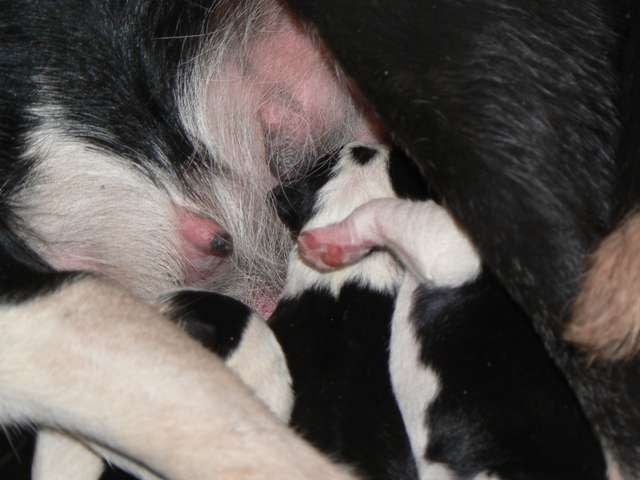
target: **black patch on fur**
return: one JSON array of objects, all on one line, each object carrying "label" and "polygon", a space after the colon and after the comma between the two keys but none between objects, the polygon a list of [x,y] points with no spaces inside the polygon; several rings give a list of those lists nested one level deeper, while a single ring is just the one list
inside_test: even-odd
[{"label": "black patch on fur", "polygon": [[202,291],[186,291],[179,292],[172,296],[170,301],[172,316],[185,330],[192,337],[200,342],[204,347],[225,359],[236,350],[239,344],[252,312],[250,308],[241,302],[230,297],[215,293]]},{"label": "black patch on fur", "polygon": [[604,480],[606,468],[599,444],[566,380],[550,358],[528,319],[493,276],[484,273],[477,281],[455,289],[422,287],[417,290],[411,320],[422,343],[421,358],[425,365],[434,370],[441,384],[441,390],[428,408],[425,420],[430,433],[426,454],[428,460],[445,464],[464,479],[485,471],[497,474],[500,478],[536,480]]},{"label": "black patch on fur", "polygon": [[405,430],[392,390],[388,365],[388,351],[394,295],[374,292],[355,284],[347,284],[341,289],[338,300],[324,290],[303,291],[298,297],[281,301],[270,320],[270,324],[285,353],[292,377],[296,401],[290,423],[307,439],[325,453],[354,467],[370,480],[416,480],[417,473]]},{"label": "black patch on fur", "polygon": [[363,146],[358,146],[350,148],[350,157],[358,164],[362,166],[366,165],[374,156],[378,153],[376,149],[371,148]]},{"label": "black patch on fur", "polygon": [[433,190],[432,186],[424,177],[415,163],[398,148],[393,148],[390,153],[388,167],[391,184],[396,195],[400,198],[408,199],[418,201],[433,200],[440,204],[440,196]]},{"label": "black patch on fur", "polygon": [[332,171],[338,160],[338,154],[333,154],[322,158],[311,172],[303,177],[291,182],[278,186],[272,190],[270,196],[275,205],[277,213],[280,219],[291,232],[292,236],[297,237],[303,227],[316,212],[314,208],[317,202],[318,191],[325,185],[332,175]]}]

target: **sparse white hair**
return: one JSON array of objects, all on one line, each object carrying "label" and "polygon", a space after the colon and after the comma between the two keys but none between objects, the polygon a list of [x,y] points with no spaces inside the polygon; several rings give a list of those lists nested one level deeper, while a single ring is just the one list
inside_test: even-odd
[{"label": "sparse white hair", "polygon": [[[311,112],[315,118],[310,118],[294,106],[289,106],[302,130],[295,140],[290,139],[285,128],[271,130],[260,123],[258,111],[266,103],[276,101],[295,101],[282,96],[278,83],[268,84],[253,75],[251,59],[256,47],[278,32],[298,27],[277,2],[271,0],[247,1],[228,0],[218,3],[211,13],[212,24],[205,27],[207,40],[186,71],[179,97],[182,120],[187,129],[211,155],[214,160],[212,164],[193,169],[192,179],[196,190],[207,193],[198,203],[207,201],[216,218],[231,234],[234,240],[233,266],[225,276],[213,279],[212,289],[256,304],[265,293],[279,292],[284,282],[286,257],[291,247],[288,234],[277,219],[274,207],[268,197],[269,191],[280,182],[297,175],[304,175],[316,160],[326,154],[336,151],[355,136],[362,123],[361,115],[344,88],[338,87],[327,101],[327,111]],[[341,85],[341,74],[320,52],[316,68],[328,71],[336,85]],[[289,83],[304,82],[313,72],[301,71],[299,78],[289,79]],[[292,62],[296,62],[296,52],[287,52]],[[321,46],[314,43],[313,47],[321,51]]]},{"label": "sparse white hair", "polygon": [[[268,193],[281,181],[302,174],[320,157],[336,150],[356,136],[364,121],[343,84],[340,72],[331,64],[321,47],[275,0],[221,0],[208,15],[209,23],[202,26],[200,49],[182,61],[176,99],[182,123],[197,150],[181,175],[175,174],[168,159],[156,158],[153,180],[132,161],[98,149],[65,133],[65,129],[48,118],[64,119],[64,106],[52,104],[43,90],[42,101],[33,106],[32,114],[40,119],[40,127],[28,134],[25,158],[35,165],[25,185],[12,200],[21,223],[17,229],[32,247],[56,268],[98,270],[148,300],[180,287],[196,287],[226,293],[256,308],[269,299],[274,301],[284,282],[286,258],[291,246],[289,236],[277,217]],[[185,284],[187,266],[180,253],[175,205],[185,207],[217,222],[233,236],[234,254],[219,265],[212,277],[199,280],[197,284]],[[270,40],[280,33],[302,37],[302,51],[288,51],[286,61],[312,63],[312,68],[293,69],[286,81],[288,89],[306,89],[306,82],[320,81],[327,84],[320,109],[305,108],[276,81],[267,81],[256,73],[256,62],[269,62]],[[260,118],[260,109],[275,104],[288,113],[286,125],[265,125]],[[40,79],[41,89],[46,89],[46,79]]]}]

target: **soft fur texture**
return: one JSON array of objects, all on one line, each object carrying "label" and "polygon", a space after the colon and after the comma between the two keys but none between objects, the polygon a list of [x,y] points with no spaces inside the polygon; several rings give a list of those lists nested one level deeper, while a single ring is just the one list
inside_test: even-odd
[{"label": "soft fur texture", "polygon": [[[548,355],[525,314],[489,272],[481,272],[479,258],[468,238],[445,210],[431,201],[413,201],[391,197],[377,198],[358,208],[346,219],[333,225],[307,230],[298,238],[299,250],[308,263],[339,275],[341,270],[358,271],[357,257],[364,263],[370,254],[375,258],[383,248],[399,259],[406,270],[396,299],[391,328],[389,363],[392,383],[422,479],[494,478],[499,479],[561,480],[604,479],[606,472],[602,450],[572,391]],[[387,156],[385,150],[379,150],[368,163],[360,167],[361,184],[380,177],[378,164]],[[391,182],[396,192],[407,192],[406,183],[396,177]],[[401,161],[411,171],[407,160],[396,156],[389,163]],[[329,204],[320,203],[318,217]]]},{"label": "soft fur texture", "polygon": [[[312,19],[346,71],[359,84],[360,94],[349,96],[346,85],[351,86],[320,44],[276,0],[197,1],[0,0],[0,49],[0,298],[0,421],[36,424],[65,431],[133,459],[158,475],[176,479],[223,478],[349,478],[283,427],[214,356],[165,318],[156,297],[186,287],[221,289],[268,313],[284,277],[283,257],[289,247],[285,231],[275,228],[275,211],[263,200],[276,181],[309,171],[304,165],[354,138],[373,138],[377,121],[366,122],[352,99],[365,94],[402,146],[433,181],[439,195],[476,244],[481,255],[532,318],[549,351],[570,382],[622,479],[640,475],[638,394],[640,369],[635,361],[614,366],[591,363],[562,341],[565,320],[583,275],[585,258],[613,224],[614,150],[618,128],[615,72],[617,13],[615,0],[455,0],[356,2],[291,0],[294,10]],[[231,236],[234,250],[216,251],[213,239]],[[78,269],[96,274],[59,273]]]},{"label": "soft fur texture", "polygon": [[590,268],[583,282],[583,286],[573,311],[574,320],[567,330],[567,338],[574,342],[594,360],[607,362],[612,361],[635,362],[639,348],[638,330],[640,321],[637,270],[639,222],[637,210],[640,175],[638,168],[638,158],[640,154],[640,115],[637,107],[640,101],[640,8],[636,2],[622,2],[626,6],[629,28],[624,32],[625,44],[621,54],[622,90],[620,105],[623,127],[617,153],[620,170],[616,187],[618,226],[603,242],[591,260]]},{"label": "soft fur texture", "polygon": [[592,264],[579,296],[573,308],[573,320],[569,325],[566,332],[566,338],[587,351],[588,355],[596,359],[624,361],[633,361],[640,350],[640,304],[637,300],[639,293],[637,289],[640,284],[640,257],[638,250],[640,243],[640,216],[633,215],[603,241],[591,260]]},{"label": "soft fur texture", "polygon": [[[237,297],[267,315],[273,307],[284,278],[284,259],[291,243],[266,195],[279,179],[305,173],[305,163],[356,137],[372,135],[325,53],[277,1],[166,1],[4,0],[0,2],[0,79],[0,300],[0,423],[32,424],[64,432],[132,470],[174,479],[221,478],[349,478],[349,474],[331,464],[287,430],[219,360],[166,318],[162,299],[182,289],[216,290]],[[196,307],[191,304],[177,321],[184,323]],[[252,451],[264,439],[266,456]],[[224,316],[226,310],[219,305],[208,314]]]},{"label": "soft fur texture", "polygon": [[[327,273],[321,273],[306,265],[295,249],[289,259],[287,280],[283,295],[269,322],[285,353],[292,375],[295,400],[290,423],[305,438],[328,455],[350,465],[365,478],[372,480],[415,480],[417,476],[415,463],[397,404],[392,389],[388,361],[390,326],[395,294],[402,272],[389,253],[376,252],[355,265]],[[288,183],[276,196],[281,217],[295,235],[302,229],[333,222],[349,214],[358,206],[373,198],[389,197],[393,192],[388,176],[387,151],[350,143],[338,156],[323,160],[309,177]]]},{"label": "soft fur texture", "polygon": [[352,76],[401,145],[427,175],[449,209],[474,241],[481,255],[531,317],[549,352],[570,382],[609,455],[609,460],[625,479],[640,476],[640,415],[636,405],[640,389],[640,364],[635,360],[614,365],[593,362],[563,340],[564,330],[586,268],[586,260],[606,232],[613,228],[616,172],[614,155],[619,133],[617,64],[626,2],[603,0],[535,1],[531,0],[431,1],[352,2],[347,10],[340,1],[291,0],[289,4],[315,24],[347,73]]}]

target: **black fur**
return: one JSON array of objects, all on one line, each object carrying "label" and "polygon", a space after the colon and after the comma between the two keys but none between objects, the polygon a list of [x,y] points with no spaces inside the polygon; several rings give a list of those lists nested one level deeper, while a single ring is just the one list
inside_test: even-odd
[{"label": "black fur", "polygon": [[457,288],[431,288],[423,285],[416,291],[411,320],[416,334],[421,340],[421,361],[435,372],[442,387],[427,411],[425,418],[429,432],[429,440],[425,454],[428,460],[445,464],[462,478],[471,478],[482,471],[496,474],[503,479],[537,480],[604,479],[606,467],[600,446],[573,393],[562,375],[548,355],[526,316],[491,274],[485,272],[477,280]]},{"label": "black fur", "polygon": [[85,1],[79,0],[23,2],[4,0],[0,3],[3,13],[0,26],[3,41],[0,47],[0,70],[5,85],[0,95],[0,129],[5,135],[2,144],[1,178],[13,178],[12,184],[19,187],[28,167],[16,169],[16,145],[25,145],[24,136],[37,120],[28,112],[31,108],[51,104],[61,106],[49,117],[71,136],[83,140],[96,148],[129,159],[151,175],[150,168],[157,165],[167,168],[157,154],[159,149],[171,163],[170,171],[180,172],[186,161],[194,152],[193,143],[182,127],[174,102],[178,75],[186,65],[180,61],[195,52],[196,40],[185,40],[201,33],[209,2],[167,1],[154,2],[125,0],[116,2]]},{"label": "black fur", "polygon": [[[337,297],[321,287],[301,291],[297,296],[281,299],[269,322],[285,354],[292,378],[295,401],[290,424],[315,446],[332,457],[351,465],[368,480],[417,480],[417,472],[400,413],[393,394],[388,366],[388,351],[395,292],[376,292],[359,282],[349,282],[342,286]],[[316,214],[318,190],[330,179],[337,157],[323,161],[313,176],[275,190],[274,197],[282,220],[296,236],[304,225]],[[361,164],[364,156],[373,157],[375,150],[358,148],[356,152],[361,157],[353,160]]]},{"label": "black fur", "polygon": [[271,201],[274,202],[277,213],[280,219],[291,232],[294,237],[298,235],[303,227],[312,216],[316,213],[315,209],[318,190],[332,177],[332,170],[338,158],[336,154],[321,159],[313,170],[303,179],[287,183],[275,188],[271,195]]},{"label": "black fur", "polygon": [[225,360],[238,346],[252,313],[251,309],[241,302],[229,297],[211,292],[185,290],[173,295],[170,300],[171,310],[172,315],[191,337],[199,341],[205,347]]},{"label": "black fur", "polygon": [[[424,366],[434,371],[442,387],[425,413],[424,420],[430,435],[424,457],[430,462],[443,464],[462,478],[471,478],[484,471],[504,479],[535,480],[604,479],[606,467],[601,448],[570,387],[545,350],[528,317],[490,271],[486,271],[476,279],[457,288],[434,287],[424,284],[416,290],[410,318],[414,333],[421,345],[421,360]],[[417,167],[396,150],[392,150],[389,163],[392,186],[399,197],[422,200],[430,199],[430,186],[416,171]]]},{"label": "black fur", "polygon": [[[32,161],[24,155],[27,136],[39,123],[32,110],[53,103],[59,107],[48,112],[48,118],[67,134],[103,152],[114,153],[129,160],[150,177],[154,166],[161,166],[165,172],[180,177],[196,150],[178,118],[174,92],[181,68],[187,68],[182,60],[193,52],[211,2],[187,1],[156,1],[46,0],[19,2],[11,0],[0,0],[0,77],[2,81],[0,92],[0,230],[0,296],[4,301],[15,302],[58,288],[71,274],[57,274],[15,234],[22,222],[15,214],[12,196],[23,187],[33,166]],[[20,466],[11,455],[4,455],[0,461],[0,478],[28,478],[29,446],[25,448]],[[23,445],[23,441],[14,439],[14,444]],[[171,164],[163,164],[165,157]],[[156,154],[163,151],[162,159]]]},{"label": "black fur", "polygon": [[561,340],[564,325],[585,267],[585,258],[613,225],[616,171],[613,154],[619,137],[619,116],[616,107],[619,83],[616,79],[620,46],[616,37],[625,22],[621,15],[630,4],[613,0],[464,0],[351,2],[347,10],[340,1],[289,0],[293,8],[311,20],[400,143],[443,196],[443,200],[471,236],[485,260],[531,317],[549,352],[569,380],[589,418],[594,424],[602,441],[629,479],[640,476],[640,415],[636,406],[640,390],[640,363],[632,362],[613,367],[590,363]]},{"label": "black fur", "polygon": [[270,323],[285,353],[292,377],[296,399],[290,424],[313,444],[332,457],[352,465],[368,479],[415,479],[417,474],[400,414],[392,393],[388,367],[388,347],[393,300],[393,294],[384,295],[355,284],[346,284],[341,290],[338,298],[323,290],[305,291],[296,298],[279,302]]}]

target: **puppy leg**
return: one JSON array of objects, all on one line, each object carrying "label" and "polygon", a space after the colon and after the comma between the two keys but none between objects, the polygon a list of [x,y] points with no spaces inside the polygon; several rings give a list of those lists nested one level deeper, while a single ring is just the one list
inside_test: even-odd
[{"label": "puppy leg", "polygon": [[476,277],[480,271],[481,263],[475,248],[445,209],[431,201],[419,202],[391,198],[374,200],[355,210],[348,218],[337,224],[304,232],[300,236],[298,242],[299,253],[306,262],[321,270],[332,269],[355,262],[371,251],[375,247],[384,247],[390,249],[406,267],[422,282],[434,282],[443,286],[456,286]]},{"label": "puppy leg", "polygon": [[56,289],[17,304],[3,307],[0,316],[0,420],[29,421],[68,431],[134,459],[161,476],[175,480],[224,479],[345,479],[354,478],[328,461],[297,437],[275,418],[219,360],[162,317],[155,308],[142,304],[121,290],[95,278],[84,276],[73,278]]},{"label": "puppy leg", "polygon": [[[242,303],[229,297],[209,292],[184,290],[165,298],[163,305],[167,313],[179,326],[211,352],[216,353],[267,406],[284,422],[288,421],[293,403],[291,379],[282,350],[266,322]],[[154,480],[159,478],[135,463],[94,444],[85,446],[79,441],[59,432],[46,430],[39,433],[33,468],[34,480],[83,480],[98,479],[103,469],[102,459],[94,452],[99,452],[107,461],[145,480]]]}]

